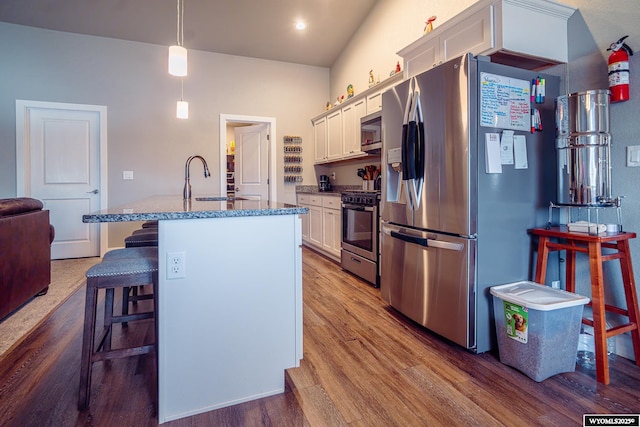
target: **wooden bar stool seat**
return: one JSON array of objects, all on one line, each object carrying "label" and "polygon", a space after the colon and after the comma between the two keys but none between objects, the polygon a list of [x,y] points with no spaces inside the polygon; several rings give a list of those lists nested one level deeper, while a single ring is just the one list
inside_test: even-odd
[{"label": "wooden bar stool seat", "polygon": [[[591,301],[588,305],[592,305],[593,319],[582,318],[582,323],[593,326],[595,347],[597,381],[608,385],[610,381],[606,339],[627,332],[631,334],[636,365],[640,366],[640,329],[638,325],[640,313],[629,245],[629,240],[636,237],[635,233],[629,232],[594,234],[569,232],[566,226],[558,227],[536,228],[529,231],[539,237],[535,282],[545,285],[548,256],[549,252],[566,250],[566,291],[575,292],[576,252],[588,253],[591,279]],[[606,304],[604,295],[603,262],[619,259],[626,303],[626,309]],[[628,317],[628,323],[607,329],[606,322],[606,311]]]},{"label": "wooden bar stool seat", "polygon": [[[96,362],[117,358],[141,355],[156,351],[157,339],[157,318],[152,311],[117,316],[113,314],[114,289],[149,284],[153,284],[153,295],[157,295],[158,262],[157,257],[136,256],[131,252],[129,257],[124,254],[114,255],[89,269],[86,274],[87,282],[81,364],[78,408],[82,410],[88,407],[90,395],[92,365]],[[112,327],[114,323],[127,322],[154,318],[154,328],[155,334],[154,343],[115,349],[111,348]],[[104,327],[96,341],[96,318],[98,295],[99,289],[105,289],[105,302]],[[154,298],[154,311],[157,306],[157,298]]]}]

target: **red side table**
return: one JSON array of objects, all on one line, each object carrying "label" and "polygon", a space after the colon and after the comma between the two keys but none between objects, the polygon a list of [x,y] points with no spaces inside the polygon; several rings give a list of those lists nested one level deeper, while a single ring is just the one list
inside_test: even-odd
[{"label": "red side table", "polygon": [[[565,225],[548,228],[537,228],[530,230],[531,234],[539,237],[535,282],[545,284],[545,279],[549,252],[566,250],[566,290],[575,293],[576,252],[588,253],[589,259],[591,282],[591,303],[593,314],[593,320],[583,318],[581,323],[593,326],[594,333],[597,381],[606,385],[610,383],[609,367],[606,342],[607,338],[630,331],[632,340],[636,364],[640,367],[640,330],[638,326],[640,314],[629,246],[629,240],[636,237],[636,233],[628,232],[608,233],[596,235],[569,231]],[[603,272],[603,262],[617,259],[620,260],[621,270],[627,309],[605,304]],[[630,322],[608,329],[606,325],[606,311],[626,316]],[[615,252],[602,253],[603,248],[615,250]]]}]

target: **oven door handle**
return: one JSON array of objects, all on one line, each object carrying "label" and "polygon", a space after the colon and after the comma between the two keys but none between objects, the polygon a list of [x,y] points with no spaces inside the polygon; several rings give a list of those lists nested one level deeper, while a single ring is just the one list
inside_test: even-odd
[{"label": "oven door handle", "polygon": [[373,212],[375,207],[369,206],[355,205],[349,204],[343,204],[341,208],[346,209],[360,211],[364,211]]}]

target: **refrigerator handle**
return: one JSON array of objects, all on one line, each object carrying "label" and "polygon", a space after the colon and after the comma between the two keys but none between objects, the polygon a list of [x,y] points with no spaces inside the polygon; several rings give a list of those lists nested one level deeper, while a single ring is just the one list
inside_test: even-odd
[{"label": "refrigerator handle", "polygon": [[430,247],[448,250],[461,251],[464,247],[464,245],[460,243],[447,242],[430,239],[414,236],[403,234],[399,232],[394,231],[390,231],[390,236],[406,242],[411,243],[417,244],[424,247]]},{"label": "refrigerator handle", "polygon": [[401,159],[402,179],[405,180],[408,175],[408,129],[409,125],[406,123],[402,125],[401,155]]},{"label": "refrigerator handle", "polygon": [[416,121],[412,121],[408,123],[406,145],[406,175],[403,174],[405,180],[416,179],[416,164],[417,160],[416,156],[418,153],[418,129]]},{"label": "refrigerator handle", "polygon": [[395,231],[391,231],[390,233],[391,237],[397,238],[397,239],[405,241],[405,242],[417,244],[426,247],[428,247],[428,239],[409,235],[406,235]]}]

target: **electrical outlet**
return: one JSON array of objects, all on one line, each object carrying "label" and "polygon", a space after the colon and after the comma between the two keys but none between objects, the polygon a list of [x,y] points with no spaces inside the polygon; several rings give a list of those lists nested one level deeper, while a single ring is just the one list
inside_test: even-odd
[{"label": "electrical outlet", "polygon": [[560,281],[558,280],[556,281],[552,281],[552,288],[556,289],[560,289]]},{"label": "electrical outlet", "polygon": [[336,178],[336,174],[334,171],[331,175],[331,177],[334,181]]},{"label": "electrical outlet", "polygon": [[186,277],[186,256],[185,252],[167,252],[167,263],[166,278],[169,279],[178,279]]}]

